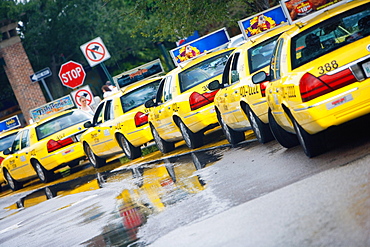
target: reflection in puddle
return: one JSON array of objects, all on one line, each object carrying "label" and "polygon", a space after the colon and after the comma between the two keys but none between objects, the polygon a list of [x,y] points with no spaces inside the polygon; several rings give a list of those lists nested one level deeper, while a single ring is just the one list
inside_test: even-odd
[{"label": "reflection in puddle", "polygon": [[192,195],[200,192],[205,189],[206,182],[197,171],[212,164],[221,158],[220,150],[207,150],[209,151],[196,152],[186,155],[164,159],[157,163],[153,162],[134,166],[126,167],[118,171],[101,173],[50,186],[36,191],[22,198],[15,204],[7,208],[28,208],[50,199],[54,200],[57,210],[68,208],[78,202],[73,202],[62,207],[58,204],[58,200],[62,197],[73,194],[100,189],[102,190],[114,188],[116,192],[118,186],[120,192],[115,199],[115,210],[112,212],[106,212],[101,206],[93,204],[85,208],[80,215],[83,219],[79,224],[89,224],[102,218],[102,215],[108,215],[107,223],[102,228],[101,234],[83,243],[84,246],[142,246],[138,240],[137,234],[139,227],[145,224],[149,216],[158,214],[164,210],[170,205],[173,205]]}]

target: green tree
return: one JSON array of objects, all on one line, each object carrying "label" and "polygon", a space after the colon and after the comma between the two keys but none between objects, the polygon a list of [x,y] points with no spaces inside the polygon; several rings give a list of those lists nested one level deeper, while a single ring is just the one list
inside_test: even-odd
[{"label": "green tree", "polygon": [[[242,19],[266,9],[276,4],[276,1],[271,2],[267,0],[174,0],[169,1],[165,0],[126,0],[126,8],[122,10],[122,15],[125,20],[135,20],[136,25],[132,31],[133,37],[142,36],[150,38],[157,41],[161,41],[166,40],[175,41],[181,38],[189,36],[196,30],[203,34],[210,32],[223,27],[236,27],[238,20]],[[120,0],[106,0],[107,5]]]},{"label": "green tree", "polygon": [[[67,61],[72,60],[85,64],[87,63],[79,47],[93,38],[101,37],[111,54],[111,58],[105,62],[110,72],[114,75],[155,59],[161,56],[160,50],[155,44],[159,42],[172,42],[192,34],[195,29],[202,35],[224,27],[233,27],[238,30],[237,21],[269,7],[271,3],[267,0],[163,0],[57,0],[30,0],[26,1],[12,0],[2,0],[0,4],[0,19],[11,19],[20,22],[19,28],[21,39],[33,67],[35,71],[49,66],[53,73],[53,78],[47,80],[52,89],[53,94],[57,97],[64,95],[68,89],[62,86],[57,75],[61,64]],[[173,43],[166,43],[167,49],[172,49]]]}]

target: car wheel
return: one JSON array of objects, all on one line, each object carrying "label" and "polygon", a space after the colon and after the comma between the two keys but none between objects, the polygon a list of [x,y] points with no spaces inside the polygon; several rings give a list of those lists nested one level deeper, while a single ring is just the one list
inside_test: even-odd
[{"label": "car wheel", "polygon": [[299,143],[298,139],[296,135],[288,132],[286,131],[280,126],[278,124],[274,118],[270,110],[268,114],[269,123],[272,133],[275,138],[282,146],[286,148],[290,148],[298,145]]},{"label": "car wheel", "polygon": [[306,156],[311,158],[316,156],[326,151],[326,147],[324,137],[323,139],[324,133],[325,132],[322,132],[312,135],[308,133],[298,124],[296,120],[293,120],[293,122],[297,135],[299,141],[306,155]]},{"label": "car wheel", "polygon": [[173,151],[175,148],[175,146],[173,142],[168,142],[162,139],[159,135],[155,128],[151,125],[151,131],[156,144],[158,148],[163,154]]},{"label": "car wheel", "polygon": [[179,119],[179,124],[180,130],[187,146],[192,149],[200,147],[203,145],[203,134],[199,132],[198,133],[194,133],[180,120]]},{"label": "car wheel", "polygon": [[228,142],[233,145],[234,145],[245,140],[245,136],[244,131],[236,131],[231,128],[226,124],[218,112],[217,115],[220,124]]},{"label": "car wheel", "polygon": [[246,106],[246,112],[249,120],[251,124],[253,130],[259,142],[264,144],[265,143],[272,141],[274,138],[274,137],[268,124],[263,123],[257,115],[253,112],[249,106]]},{"label": "car wheel", "polygon": [[37,175],[41,181],[41,182],[45,183],[50,182],[53,178],[54,173],[45,169],[40,163],[39,161],[35,160],[33,160],[32,163],[35,170],[37,174]]},{"label": "car wheel", "polygon": [[137,158],[141,156],[141,148],[139,147],[134,147],[123,135],[119,135],[118,137],[118,141],[126,156],[128,158],[132,160]]},{"label": "car wheel", "polygon": [[106,160],[103,158],[96,156],[88,144],[84,143],[84,149],[85,153],[93,167],[95,168],[99,168],[105,165],[106,165]]},{"label": "car wheel", "polygon": [[21,189],[22,187],[22,183],[19,182],[14,179],[7,170],[4,170],[4,174],[8,184],[11,190],[15,191]]},{"label": "car wheel", "polygon": [[46,196],[48,200],[53,198],[57,196],[56,190],[55,192],[54,189],[53,189],[49,187],[45,187],[44,191],[45,195]]}]

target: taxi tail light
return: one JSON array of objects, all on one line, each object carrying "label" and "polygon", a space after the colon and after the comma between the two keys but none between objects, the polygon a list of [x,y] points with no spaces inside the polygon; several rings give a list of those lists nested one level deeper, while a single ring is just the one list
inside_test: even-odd
[{"label": "taxi tail light", "polygon": [[56,141],[52,139],[50,139],[47,143],[47,149],[49,153],[57,150],[64,147],[69,145],[75,142],[74,141],[71,137],[68,138]]},{"label": "taxi tail light", "polygon": [[267,82],[263,82],[259,84],[260,86],[261,93],[262,97],[265,97],[266,96],[265,92],[266,94],[266,88],[269,82],[270,81],[265,81]]},{"label": "taxi tail light", "polygon": [[357,80],[350,70],[351,69],[346,69],[337,73],[329,75],[328,74],[318,77],[316,77],[309,73],[304,74],[301,79],[299,86],[303,102],[306,102],[340,88],[350,84],[357,81]]},{"label": "taxi tail light", "polygon": [[0,165],[4,159],[3,157],[0,157]]},{"label": "taxi tail light", "polygon": [[214,102],[214,99],[216,94],[218,90],[214,90],[216,91],[209,92],[202,94],[196,93],[198,92],[193,92],[190,96],[189,101],[191,109],[191,110],[195,110],[200,108],[204,106]]},{"label": "taxi tail light", "polygon": [[136,127],[139,127],[147,123],[148,123],[148,114],[143,113],[141,112],[137,112],[134,117],[134,119]]}]

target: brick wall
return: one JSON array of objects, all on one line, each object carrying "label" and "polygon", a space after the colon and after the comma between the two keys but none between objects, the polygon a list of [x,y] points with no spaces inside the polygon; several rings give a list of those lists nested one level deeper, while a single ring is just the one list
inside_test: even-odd
[{"label": "brick wall", "polygon": [[4,59],[5,63],[4,68],[12,88],[19,104],[21,110],[27,122],[30,118],[29,110],[37,107],[46,103],[46,100],[43,94],[38,82],[34,83],[31,83],[30,77],[34,72],[19,37],[13,37],[0,43],[0,56]]}]

